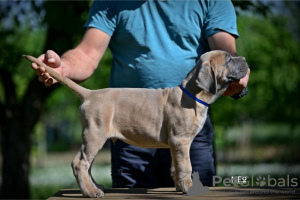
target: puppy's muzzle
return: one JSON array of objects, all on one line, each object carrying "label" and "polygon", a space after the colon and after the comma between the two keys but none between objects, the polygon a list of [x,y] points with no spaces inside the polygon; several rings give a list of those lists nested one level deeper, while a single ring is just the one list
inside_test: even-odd
[{"label": "puppy's muzzle", "polygon": [[237,66],[233,72],[228,74],[227,78],[232,80],[233,81],[237,81],[246,76],[248,71],[249,66],[248,65],[246,60],[245,57],[238,57],[239,62],[238,62]]}]

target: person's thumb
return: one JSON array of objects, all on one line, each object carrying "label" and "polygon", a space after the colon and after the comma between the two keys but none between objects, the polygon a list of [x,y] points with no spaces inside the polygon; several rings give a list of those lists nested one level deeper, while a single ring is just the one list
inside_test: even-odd
[{"label": "person's thumb", "polygon": [[61,65],[61,61],[59,55],[53,51],[52,50],[48,50],[45,54],[45,62],[50,66],[55,68],[60,66]]}]

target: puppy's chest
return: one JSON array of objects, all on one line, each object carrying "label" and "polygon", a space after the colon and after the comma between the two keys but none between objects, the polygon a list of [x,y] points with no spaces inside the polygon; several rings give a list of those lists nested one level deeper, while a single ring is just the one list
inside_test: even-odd
[{"label": "puppy's chest", "polygon": [[191,117],[190,121],[190,125],[187,127],[192,131],[190,132],[194,132],[196,134],[202,129],[203,125],[205,122],[207,115],[207,111],[205,110],[201,110],[201,112],[196,112],[196,114],[192,117]]},{"label": "puppy's chest", "polygon": [[186,135],[190,137],[193,137],[201,130],[206,119],[207,114],[207,110],[205,109],[198,110],[195,108],[186,108],[180,107],[182,108],[174,109],[170,109],[170,113],[168,113],[168,117],[169,121],[168,122],[171,128],[172,126],[173,128],[175,136],[176,135]]}]

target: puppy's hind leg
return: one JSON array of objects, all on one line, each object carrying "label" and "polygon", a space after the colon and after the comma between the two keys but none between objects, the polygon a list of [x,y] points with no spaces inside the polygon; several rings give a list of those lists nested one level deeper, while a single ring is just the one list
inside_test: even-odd
[{"label": "puppy's hind leg", "polygon": [[92,164],[94,159],[98,152],[102,147],[106,140],[106,137],[103,135],[101,135],[99,129],[92,129],[90,125],[89,128],[85,128],[83,132],[83,143],[78,153],[74,159],[72,163],[73,172],[77,182],[84,197],[104,197],[103,187],[101,190],[101,187],[97,188],[97,184],[94,181],[90,173]]},{"label": "puppy's hind leg", "polygon": [[92,164],[91,163],[89,170],[89,175],[91,179],[90,181],[91,181],[93,185],[94,183],[94,188],[98,188],[103,191],[105,190],[104,186],[101,184],[97,184],[93,177],[91,173],[92,168]]}]

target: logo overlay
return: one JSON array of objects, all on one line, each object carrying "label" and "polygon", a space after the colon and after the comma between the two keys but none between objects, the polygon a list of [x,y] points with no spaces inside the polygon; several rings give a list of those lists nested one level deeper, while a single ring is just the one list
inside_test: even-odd
[{"label": "logo overlay", "polygon": [[[224,187],[258,187],[277,187],[275,188],[282,187],[298,187],[298,182],[297,178],[293,178],[288,175],[286,177],[282,178],[274,178],[269,175],[265,176],[256,176],[258,177],[251,175],[253,176],[232,176],[227,178],[223,178],[220,176],[213,176],[213,185],[211,186],[215,187],[218,184],[223,184]],[[192,196],[205,196],[208,191],[209,191],[209,187],[203,186],[203,185],[200,180],[199,173],[197,172],[193,172],[192,175],[192,185],[188,190],[187,195]],[[259,191],[268,194],[267,191]],[[269,193],[272,194],[272,192]]]},{"label": "logo overlay", "polygon": [[288,174],[286,177],[282,178],[274,178],[269,175],[268,174],[265,178],[264,176],[260,176],[256,177],[252,175],[253,176],[233,176],[230,178],[224,178],[224,179],[220,176],[213,176],[213,186],[217,186],[216,185],[221,183],[226,187],[235,187],[239,186],[246,187],[252,187],[256,186],[263,187],[296,187],[298,186],[298,182],[297,178],[291,178]]},{"label": "logo overlay", "polygon": [[204,196],[209,190],[209,188],[208,187],[204,187],[200,180],[198,172],[194,172],[192,175],[193,178],[192,179],[193,184],[189,189],[187,193],[187,195],[192,196]]}]

